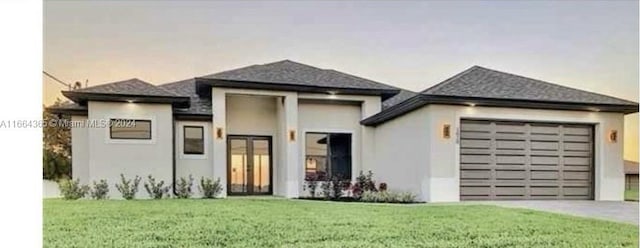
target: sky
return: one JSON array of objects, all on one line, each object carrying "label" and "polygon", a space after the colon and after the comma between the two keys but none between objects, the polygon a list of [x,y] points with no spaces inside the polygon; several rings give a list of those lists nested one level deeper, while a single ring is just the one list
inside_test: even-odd
[{"label": "sky", "polygon": [[[638,1],[455,1],[398,1],[390,2],[332,1],[314,2],[272,1],[264,2],[242,1],[159,1],[120,2],[110,1],[44,1],[44,70],[67,83],[88,80],[89,86],[137,77],[154,84],[161,84],[255,64],[261,64],[288,59],[322,68],[329,68],[415,91],[423,90],[475,65],[526,76],[571,87],[605,94],[637,102],[639,89],[638,36]],[[625,116],[624,159],[638,161],[638,114]],[[48,78],[43,77],[43,104],[50,105],[58,98],[64,98],[60,93],[65,87]]]}]

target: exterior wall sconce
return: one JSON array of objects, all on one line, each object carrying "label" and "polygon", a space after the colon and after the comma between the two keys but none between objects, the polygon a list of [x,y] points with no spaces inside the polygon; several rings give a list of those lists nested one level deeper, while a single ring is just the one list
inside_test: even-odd
[{"label": "exterior wall sconce", "polygon": [[445,139],[449,139],[451,136],[451,128],[450,124],[444,124],[442,127],[442,137]]},{"label": "exterior wall sconce", "polygon": [[610,143],[616,143],[617,141],[618,135],[617,130],[610,130],[608,135],[608,139]]},{"label": "exterior wall sconce", "polygon": [[218,128],[220,127],[216,128],[215,135],[216,139],[223,139],[223,128]]},{"label": "exterior wall sconce", "polygon": [[294,142],[296,139],[296,131],[294,130],[289,130],[288,134],[288,138],[290,142]]}]

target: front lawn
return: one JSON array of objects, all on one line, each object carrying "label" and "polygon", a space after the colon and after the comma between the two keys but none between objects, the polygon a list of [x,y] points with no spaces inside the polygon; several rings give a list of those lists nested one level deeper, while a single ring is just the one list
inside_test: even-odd
[{"label": "front lawn", "polygon": [[325,202],[297,200],[246,198],[233,198],[221,200],[176,200],[102,201],[82,200],[76,201],[44,200],[44,247],[264,247],[464,247],[469,246],[492,247],[598,247],[619,246],[638,247],[638,226],[521,209],[504,208],[482,205],[395,205]]},{"label": "front lawn", "polygon": [[639,193],[638,189],[632,189],[628,190],[625,190],[625,200],[628,201],[638,201],[639,199]]}]

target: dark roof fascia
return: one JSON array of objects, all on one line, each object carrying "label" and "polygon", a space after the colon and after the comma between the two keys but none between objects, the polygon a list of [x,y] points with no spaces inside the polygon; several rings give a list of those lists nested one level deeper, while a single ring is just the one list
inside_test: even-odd
[{"label": "dark roof fascia", "polygon": [[190,98],[181,96],[157,96],[141,95],[119,94],[115,94],[93,93],[84,92],[62,91],[62,94],[66,97],[77,103],[83,104],[89,101],[96,101],[119,102],[127,102],[131,101],[137,103],[171,103],[174,107],[187,108],[190,106]]},{"label": "dark roof fascia", "polygon": [[634,105],[595,104],[591,103],[579,103],[529,100],[504,99],[469,97],[433,95],[421,94],[389,108],[388,109],[366,119],[361,121],[361,125],[371,126],[375,126],[414,110],[425,105],[430,104],[463,105],[470,105],[488,107],[505,107],[516,108],[539,109],[562,110],[587,111],[594,112],[611,112],[629,114],[638,112],[638,104]]},{"label": "dark roof fascia", "polygon": [[212,122],[213,115],[201,114],[178,113],[176,113],[174,112],[174,114],[175,120],[190,121],[205,121]]},{"label": "dark roof fascia", "polygon": [[330,91],[336,94],[369,95],[382,96],[383,100],[388,98],[400,92],[400,90],[361,89],[351,88],[328,87],[304,85],[298,85],[282,83],[267,83],[244,81],[225,80],[205,78],[196,78],[196,91],[198,95],[205,97],[210,97],[210,87],[234,88],[249,89],[253,89],[281,91],[290,91],[328,94]]},{"label": "dark roof fascia", "polygon": [[361,121],[360,124],[367,126],[377,126],[385,122],[417,109],[428,104],[422,95],[417,95],[402,102],[392,106],[381,112],[380,112]]},{"label": "dark roof fascia", "polygon": [[44,111],[55,114],[66,114],[71,115],[88,116],[88,110],[86,109],[80,109],[64,108],[52,107],[48,107],[44,109],[46,110]]}]

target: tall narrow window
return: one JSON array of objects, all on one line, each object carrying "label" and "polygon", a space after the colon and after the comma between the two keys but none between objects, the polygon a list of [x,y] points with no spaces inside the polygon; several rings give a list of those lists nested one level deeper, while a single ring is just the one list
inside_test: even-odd
[{"label": "tall narrow window", "polygon": [[201,126],[184,126],[184,144],[183,146],[184,154],[204,154],[204,128]]},{"label": "tall narrow window", "polygon": [[305,168],[306,176],[311,176],[315,177],[319,180],[327,180],[334,176],[343,179],[350,180],[352,171],[351,144],[351,134],[337,133],[306,133],[306,145]]},{"label": "tall narrow window", "polygon": [[132,139],[151,140],[151,121],[149,120],[118,119],[110,119],[110,139]]}]

